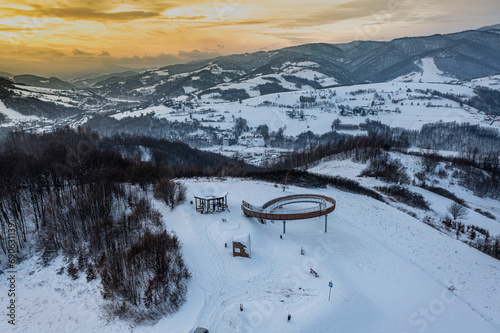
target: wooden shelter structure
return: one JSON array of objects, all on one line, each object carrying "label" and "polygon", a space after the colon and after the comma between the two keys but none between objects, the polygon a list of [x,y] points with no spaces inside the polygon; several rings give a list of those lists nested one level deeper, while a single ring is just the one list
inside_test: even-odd
[{"label": "wooden shelter structure", "polygon": [[223,211],[227,210],[229,211],[227,202],[227,198],[228,192],[226,192],[214,195],[215,194],[209,193],[212,191],[203,191],[193,196],[195,197],[195,203],[196,211],[203,213],[201,214],[206,214],[210,213]]},{"label": "wooden shelter structure", "polygon": [[233,257],[242,257],[251,258],[250,234],[246,234],[234,238],[233,241]]}]

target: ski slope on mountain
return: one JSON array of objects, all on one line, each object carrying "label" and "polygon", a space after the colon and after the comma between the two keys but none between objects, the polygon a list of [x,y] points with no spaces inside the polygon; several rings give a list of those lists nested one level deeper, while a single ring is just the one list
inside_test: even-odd
[{"label": "ski slope on mountain", "polygon": [[[188,202],[171,211],[162,203],[156,202],[163,214],[166,227],[176,233],[183,245],[183,257],[192,275],[188,285],[187,300],[179,312],[164,318],[154,325],[133,327],[120,320],[108,321],[102,315],[98,281],[87,283],[83,276],[72,282],[67,275],[56,274],[62,263],[60,259],[45,269],[32,258],[18,264],[19,313],[17,331],[22,332],[160,332],[179,333],[192,332],[199,325],[213,332],[497,332],[500,328],[500,262],[487,256],[386,204],[367,197],[331,189],[307,189],[290,186],[284,191],[270,183],[239,180],[200,179],[185,181],[188,191],[188,200],[196,193],[210,188],[215,193],[228,191],[229,212],[202,215]],[[275,197],[299,193],[315,193],[333,197],[337,202],[337,208],[328,218],[328,234],[323,233],[324,218],[288,222],[282,239],[282,222],[262,224],[243,215],[239,207],[242,200],[259,205]],[[252,258],[232,258],[231,239],[244,234],[251,234]],[[0,331],[11,330],[5,320],[0,322]],[[329,281],[334,282],[328,302]],[[0,303],[4,304],[6,293],[1,292]],[[319,277],[310,274],[310,267],[318,273]],[[292,321],[286,321],[289,313]]]},{"label": "ski slope on mountain", "polygon": [[457,79],[446,75],[445,73],[438,69],[433,58],[426,57],[414,63],[421,68],[421,72],[413,72],[395,79],[391,82],[414,82],[439,83],[444,83],[453,82],[457,81]]}]

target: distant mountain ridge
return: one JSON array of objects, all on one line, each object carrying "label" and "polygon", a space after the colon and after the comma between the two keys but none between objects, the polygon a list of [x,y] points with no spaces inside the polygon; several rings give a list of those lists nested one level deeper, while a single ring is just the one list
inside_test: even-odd
[{"label": "distant mountain ridge", "polygon": [[[357,41],[341,44],[316,43],[290,47],[272,51],[223,56],[217,58],[170,66],[129,76],[109,76],[104,80],[94,83],[91,89],[102,96],[119,97],[131,97],[147,100],[171,98],[190,93],[200,94],[231,89],[241,90],[237,95],[245,97],[250,90],[258,91],[262,94],[306,88],[321,88],[327,86],[389,81],[408,74],[423,71],[417,64],[426,58],[432,58],[438,69],[447,76],[459,80],[463,80],[500,74],[500,24],[479,29],[443,35],[439,34],[430,36],[398,38],[388,42],[372,41]],[[248,88],[245,95],[243,90],[245,83]],[[290,66],[296,67],[290,71]]]},{"label": "distant mountain ridge", "polygon": [[74,86],[56,78],[50,78],[48,79],[31,75],[14,76],[16,82],[0,77],[0,100],[6,107],[16,111],[25,116],[33,116],[42,117],[50,119],[61,119],[80,114],[84,111],[89,110],[94,110],[105,105],[106,100],[92,92],[83,90],[75,89]]},{"label": "distant mountain ridge", "polygon": [[38,87],[54,89],[60,89],[67,90],[75,88],[75,86],[67,82],[57,78],[53,77],[48,78],[32,75],[27,74],[23,75],[19,75],[13,76],[13,82],[17,84],[22,84],[24,85]]},{"label": "distant mountain ridge", "polygon": [[[208,99],[235,101],[273,93],[368,83],[387,82],[395,80],[399,82],[419,81],[426,82],[445,82],[466,80],[500,74],[500,24],[479,29],[441,35],[399,38],[388,42],[374,41],[356,41],[340,44],[317,43],[295,46],[271,51],[229,55],[207,60],[201,60],[154,69],[137,71],[127,70],[99,76],[89,74],[68,82],[54,77],[46,78],[33,75],[16,75],[0,72],[6,79],[0,79],[0,99],[6,105],[23,114],[55,118],[77,114],[81,111],[98,111],[139,108],[160,104],[177,97],[185,99],[202,101]],[[423,63],[432,67],[433,75],[423,75],[427,70]]]},{"label": "distant mountain ridge", "polygon": [[8,79],[12,77],[13,75],[7,72],[0,71],[0,78],[6,78]]},{"label": "distant mountain ridge", "polygon": [[100,75],[96,77],[90,77],[92,78],[87,77],[79,78],[71,80],[71,83],[78,87],[79,88],[83,88],[91,86],[98,82],[102,82],[109,79],[112,80],[117,80],[124,77],[128,77],[133,76],[138,74],[138,73],[134,71],[129,70],[123,72],[104,74],[105,75]]}]

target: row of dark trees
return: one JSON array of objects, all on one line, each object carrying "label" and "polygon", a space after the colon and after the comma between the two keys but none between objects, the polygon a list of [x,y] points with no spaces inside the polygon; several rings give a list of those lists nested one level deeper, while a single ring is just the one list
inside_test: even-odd
[{"label": "row of dark trees", "polygon": [[444,93],[437,91],[430,91],[431,94],[445,98],[457,102],[462,106],[465,104],[471,107],[473,107],[486,113],[487,114],[496,116],[500,115],[500,91],[492,89],[485,87],[479,86],[474,88],[474,93],[475,95],[471,98],[467,98],[467,96],[451,94],[452,93]]},{"label": "row of dark trees", "polygon": [[263,180],[269,182],[274,182],[276,187],[284,182],[286,178],[286,185],[293,185],[302,187],[317,188],[323,188],[329,186],[339,189],[343,191],[365,195],[384,202],[384,197],[377,192],[360,184],[359,182],[345,177],[320,175],[314,174],[307,171],[294,169],[275,169],[273,170],[264,170],[250,171],[245,173],[245,176],[252,179]]},{"label": "row of dark trees", "polygon": [[[500,198],[500,151],[492,151],[483,153],[475,151],[473,153],[455,157],[445,156],[435,153],[423,153],[413,152],[412,155],[421,156],[426,173],[430,174],[434,173],[436,164],[439,162],[445,163],[450,170],[454,170],[451,176],[457,179],[459,184],[471,190],[477,195],[481,197],[486,196],[498,199]],[[439,194],[449,198],[463,205],[460,199],[454,197],[442,190],[438,190]],[[420,186],[427,189],[424,177]],[[428,190],[435,191],[431,186]],[[417,173],[417,177],[421,176]]]},{"label": "row of dark trees", "polygon": [[[361,147],[391,147],[395,148],[408,147],[417,147],[434,150],[447,150],[458,151],[465,155],[477,154],[486,154],[491,152],[499,153],[500,137],[498,130],[465,123],[452,122],[448,123],[441,122],[423,125],[422,129],[418,131],[399,128],[392,128],[377,121],[368,120],[358,125],[344,126],[336,119],[332,124],[332,131],[321,135],[317,135],[310,131],[304,132],[295,137],[288,137],[283,134],[283,130],[269,134],[269,129],[265,135],[266,145],[291,149],[312,154],[310,147],[314,145],[316,155],[326,147],[342,145],[355,141],[362,141],[368,138],[377,140],[369,144],[360,142]],[[351,128],[366,131],[367,135],[361,135],[357,137],[336,132],[338,130]],[[340,152],[346,150],[342,148],[335,151]],[[260,127],[258,133],[263,132]],[[301,163],[309,163],[307,160]]]},{"label": "row of dark trees", "polygon": [[278,168],[307,168],[322,159],[334,155],[344,155],[359,161],[365,161],[380,154],[380,149],[388,150],[395,147],[400,148],[408,147],[408,142],[405,136],[394,137],[391,135],[373,132],[365,136],[340,136],[335,139],[319,145],[312,145],[307,149],[297,150],[287,155],[282,155],[275,165]]},{"label": "row of dark trees", "polygon": [[424,126],[421,132],[392,129],[376,122],[369,122],[369,134],[361,136],[331,136],[331,140],[320,144],[313,144],[316,140],[314,134],[308,137],[310,144],[308,149],[298,149],[287,155],[282,155],[273,167],[280,169],[308,168],[316,164],[323,159],[333,156],[340,159],[351,158],[355,161],[364,162],[369,160],[369,164],[363,175],[374,177],[381,177],[392,182],[404,184],[410,181],[403,167],[399,161],[391,159],[384,151],[394,150],[405,151],[407,147],[423,144],[428,148],[457,149],[461,152],[460,156],[454,157],[442,156],[436,153],[411,153],[423,158],[427,166],[427,172],[439,162],[444,162],[456,168],[454,175],[463,186],[472,190],[479,196],[499,197],[500,189],[500,136],[496,130],[483,128],[467,124],[447,123],[441,123]]},{"label": "row of dark trees", "polygon": [[429,204],[421,194],[411,191],[407,188],[402,186],[394,185],[388,186],[376,187],[377,190],[388,195],[398,201],[410,206],[425,210],[430,210]]},{"label": "row of dark trees", "polygon": [[[127,117],[119,120],[105,115],[97,115],[88,120],[86,124],[103,136],[112,137],[116,135],[128,134],[130,136],[144,136],[174,141],[181,141],[188,144],[193,147],[205,147],[224,143],[219,129],[203,125],[196,121],[188,122],[173,122],[163,118],[158,118],[151,114],[147,114],[136,117]],[[197,131],[205,134],[201,137],[193,136],[192,133]]]},{"label": "row of dark trees", "polygon": [[497,129],[484,127],[477,125],[472,125],[468,123],[463,123],[449,122],[451,123],[437,122],[439,123],[424,124],[420,132],[407,132],[410,139],[410,143],[414,146],[431,149],[444,150],[450,150],[462,152],[472,151],[476,150],[480,153],[485,153],[489,151],[498,151],[500,144],[500,136]]},{"label": "row of dark trees", "polygon": [[[482,228],[472,225],[466,225],[458,220],[460,214],[466,214],[459,211],[465,206],[451,204],[453,205],[447,208],[452,217],[447,216],[440,221],[447,231],[454,231],[457,239],[460,239],[462,235],[467,235],[466,239],[462,241],[482,252],[496,259],[500,259],[500,234],[492,237],[488,231]],[[461,211],[465,213],[465,210]]]}]

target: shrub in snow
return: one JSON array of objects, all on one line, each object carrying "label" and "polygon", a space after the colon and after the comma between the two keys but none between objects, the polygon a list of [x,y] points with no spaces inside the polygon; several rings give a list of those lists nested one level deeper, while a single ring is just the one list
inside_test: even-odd
[{"label": "shrub in snow", "polygon": [[474,240],[476,237],[476,233],[472,228],[471,230],[470,228],[468,237],[470,240]]},{"label": "shrub in snow", "polygon": [[453,223],[452,219],[448,216],[446,216],[441,222],[445,227],[448,231],[449,230],[452,228],[452,221]]},{"label": "shrub in snow", "polygon": [[441,187],[425,185],[425,183],[420,185],[420,187],[444,197],[450,199],[459,204],[465,207],[469,208],[466,203],[464,199],[459,198],[453,193]]},{"label": "shrub in snow", "polygon": [[496,220],[496,218],[493,214],[488,211],[483,210],[479,208],[474,209],[476,212],[493,220]]},{"label": "shrub in snow", "polygon": [[384,152],[377,156],[378,157],[371,158],[368,167],[361,171],[361,176],[375,177],[376,179],[381,178],[386,181],[401,184],[410,184],[410,179],[407,173],[405,168],[399,159],[392,159],[388,153]]},{"label": "shrub in snow", "polygon": [[70,277],[74,280],[76,280],[78,277],[78,269],[74,263],[72,262],[71,261],[67,268],[67,272]]},{"label": "shrub in snow", "polygon": [[86,268],[88,264],[86,256],[82,253],[84,252],[80,252],[79,257],[78,255],[77,266],[78,270],[82,271]]},{"label": "shrub in snow", "polygon": [[96,279],[96,273],[95,269],[91,263],[86,270],[86,272],[85,270],[87,282],[89,282],[95,279]]},{"label": "shrub in snow", "polygon": [[393,185],[392,186],[382,187],[376,187],[376,189],[392,197],[396,200],[410,206],[426,210],[430,209],[429,204],[424,198],[421,194],[413,192],[406,188],[401,186]]},{"label": "shrub in snow", "polygon": [[179,204],[186,200],[186,194],[187,190],[185,186],[180,183],[169,180],[171,179],[162,178],[154,188],[154,195],[156,199],[163,200],[172,210]]}]

